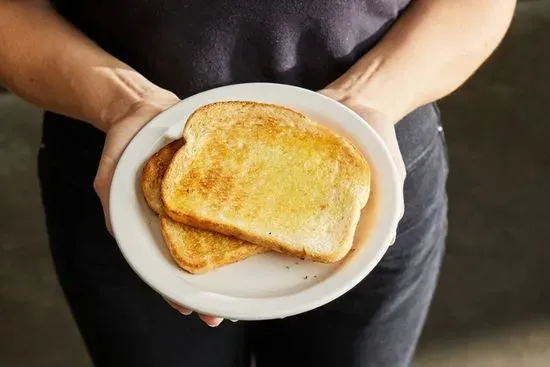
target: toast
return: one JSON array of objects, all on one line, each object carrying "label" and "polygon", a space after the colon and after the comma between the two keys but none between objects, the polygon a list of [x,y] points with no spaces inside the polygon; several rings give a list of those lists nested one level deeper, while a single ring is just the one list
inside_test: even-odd
[{"label": "toast", "polygon": [[191,273],[203,273],[216,268],[245,259],[253,255],[268,251],[265,247],[251,244],[238,239],[220,234],[194,228],[174,221],[165,215],[161,198],[161,182],[167,167],[175,153],[183,146],[183,139],[179,139],[163,147],[148,160],[142,171],[141,186],[147,204],[159,216],[163,238],[173,258],[180,267]]},{"label": "toast", "polygon": [[325,263],[333,263],[343,258],[351,248],[361,209],[366,205],[370,190],[370,171],[368,163],[357,148],[347,140],[297,112],[280,106],[251,102],[218,102],[201,107],[190,116],[184,130],[185,145],[175,155],[168,167],[162,183],[161,194],[166,215],[179,222],[233,236],[284,253]]},{"label": "toast", "polygon": [[142,171],[141,182],[141,187],[146,201],[149,207],[158,215],[160,215],[164,213],[161,197],[161,183],[168,166],[176,152],[184,145],[184,139],[178,139],[168,144],[151,156],[144,166]]}]

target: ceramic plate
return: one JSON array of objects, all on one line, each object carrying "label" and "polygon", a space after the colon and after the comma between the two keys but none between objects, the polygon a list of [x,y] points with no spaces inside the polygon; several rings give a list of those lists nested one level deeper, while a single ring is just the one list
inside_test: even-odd
[{"label": "ceramic plate", "polygon": [[[361,117],[339,103],[315,92],[291,86],[266,83],[249,83],[222,87],[198,94],[184,100],[156,117],[137,134],[128,146],[119,162],[112,182],[110,210],[113,232],[123,255],[136,273],[151,287],[164,297],[198,312],[230,319],[253,320],[280,318],[308,311],[323,305],[342,295],[366,277],[379,261],[387,249],[398,222],[398,186],[397,172],[385,147],[379,137]],[[172,259],[162,239],[157,216],[150,210],[144,200],[140,186],[141,170],[148,158],[164,145],[181,135],[185,122],[192,112],[205,104],[226,100],[248,100],[283,105],[301,112],[338,133],[351,139],[364,154],[371,166],[373,181],[373,191],[357,228],[353,249],[344,260],[336,264],[320,264],[275,253],[267,253],[199,275],[191,275],[180,269]]]}]

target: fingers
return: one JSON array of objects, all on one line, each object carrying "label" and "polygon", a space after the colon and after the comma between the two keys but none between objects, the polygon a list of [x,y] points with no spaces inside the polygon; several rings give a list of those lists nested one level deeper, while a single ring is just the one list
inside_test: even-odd
[{"label": "fingers", "polygon": [[110,188],[115,167],[115,162],[108,156],[102,155],[97,173],[94,182],[93,186],[96,193],[100,199],[102,206],[104,214],[105,222],[107,228],[110,233],[112,233],[110,218],[109,197]]},{"label": "fingers", "polygon": [[167,303],[173,308],[179,312],[183,315],[189,315],[193,312],[191,310],[177,304],[173,302],[166,300]]},{"label": "fingers", "polygon": [[[198,317],[206,324],[211,327],[216,327],[222,323],[223,319],[223,318],[216,317],[204,315],[199,314]],[[165,301],[173,308],[182,314],[186,316],[191,315],[192,311],[189,309],[168,300]]]}]

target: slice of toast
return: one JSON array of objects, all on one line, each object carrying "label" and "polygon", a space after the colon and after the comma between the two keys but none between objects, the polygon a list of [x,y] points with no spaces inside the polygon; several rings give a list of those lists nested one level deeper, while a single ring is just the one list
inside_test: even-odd
[{"label": "slice of toast", "polygon": [[367,162],[358,149],[347,140],[297,112],[280,106],[251,102],[220,102],[201,107],[190,116],[184,131],[185,146],[176,153],[168,168],[162,184],[162,198],[167,215],[179,222],[233,236],[285,253],[320,262],[331,263],[342,259],[351,248],[361,209],[366,205],[370,190],[370,170]]},{"label": "slice of toast", "polygon": [[142,190],[146,201],[150,208],[160,216],[162,234],[172,256],[179,266],[191,273],[203,273],[216,268],[245,259],[253,255],[268,251],[265,247],[254,245],[232,237],[204,230],[194,228],[190,226],[176,222],[165,215],[161,198],[161,182],[167,167],[175,153],[183,146],[183,139],[179,139],[163,147],[148,160],[143,169],[141,183]]},{"label": "slice of toast", "polygon": [[184,145],[184,139],[178,139],[166,145],[149,158],[143,168],[141,179],[141,187],[146,201],[149,207],[158,215],[160,215],[164,213],[161,197],[161,183],[168,166],[176,152]]}]

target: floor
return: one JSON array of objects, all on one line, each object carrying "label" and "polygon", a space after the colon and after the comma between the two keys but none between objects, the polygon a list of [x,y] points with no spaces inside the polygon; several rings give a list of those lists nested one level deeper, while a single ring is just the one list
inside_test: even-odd
[{"label": "floor", "polygon": [[[547,142],[550,136],[550,119],[547,113],[550,102],[550,49],[547,38],[550,33],[550,0],[528,0],[520,2],[510,34],[495,55],[465,87],[442,102],[452,167],[449,185],[451,226],[447,254],[439,287],[415,362],[418,367],[544,367],[550,365],[550,233],[546,228],[550,222],[550,211],[546,209],[550,201],[550,150]],[[19,367],[89,367],[90,363],[77,331],[70,317],[55,278],[47,249],[36,174],[35,160],[40,134],[40,112],[12,95],[0,95],[0,186],[4,191],[0,199],[0,324],[5,332],[0,333],[0,366]]]}]

